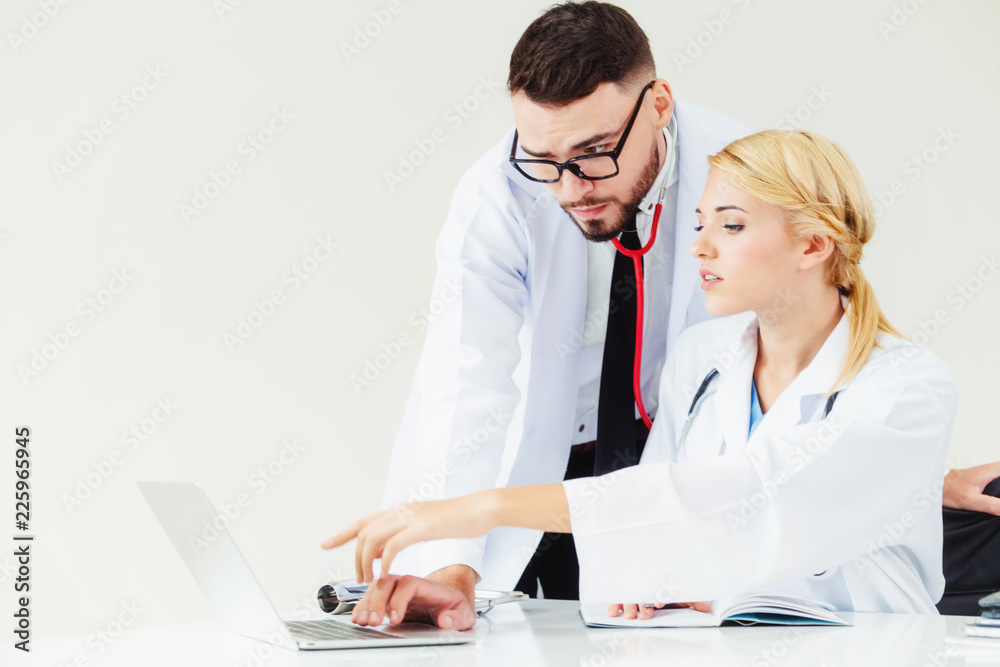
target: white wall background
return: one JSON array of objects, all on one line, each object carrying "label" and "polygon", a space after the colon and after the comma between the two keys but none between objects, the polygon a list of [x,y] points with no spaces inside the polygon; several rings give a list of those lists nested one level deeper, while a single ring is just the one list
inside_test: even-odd
[{"label": "white wall background", "polygon": [[[46,19],[40,0],[7,0],[0,13],[0,373],[1,498],[0,586],[3,614],[13,610],[13,460],[15,425],[32,427],[34,547],[32,605],[36,637],[105,629],[126,603],[142,608],[135,627],[212,619],[213,615],[135,487],[136,479],[193,479],[205,485],[216,504],[246,492],[252,500],[232,530],[279,610],[292,611],[330,577],[352,574],[352,551],[321,552],[318,542],[377,505],[388,455],[423,339],[415,322],[429,302],[434,242],[460,174],[513,123],[504,84],[510,48],[549,1],[419,3],[400,0],[392,16],[385,0],[351,2],[245,0],[229,12],[210,0],[139,3],[111,0],[66,3]],[[961,385],[961,407],[950,458],[958,466],[1000,458],[996,427],[1000,281],[989,263],[1000,250],[996,208],[1000,98],[1000,4],[993,1],[849,0],[833,4],[787,0],[713,0],[709,2],[623,2],[650,35],[659,67],[679,98],[715,108],[761,130],[786,118],[841,142],[883,202],[878,233],[863,263],[886,311],[901,331],[914,336],[937,314],[948,320],[926,337],[926,345],[951,364]],[[414,338],[371,385],[356,391],[349,380],[402,332]],[[393,191],[384,176],[439,127],[446,139]],[[285,298],[246,341],[231,350],[224,339],[275,289]],[[180,211],[232,159],[240,171],[188,222]],[[298,288],[282,277],[314,252],[319,237],[339,246]],[[251,161],[243,141],[267,128],[276,111],[293,117]],[[292,439],[303,451],[268,484],[254,478]],[[121,463],[84,499],[66,504],[116,449]],[[374,17],[392,20],[350,57],[343,50]],[[76,148],[88,153],[68,174],[53,167]],[[145,423],[145,440],[130,450],[122,434]],[[177,405],[152,431],[158,399]],[[471,99],[483,79],[498,84],[484,100]],[[86,145],[105,118],[113,131]],[[148,67],[165,73],[140,88]],[[129,276],[124,288],[112,279],[117,270]],[[459,124],[452,107],[470,107]],[[86,299],[105,300],[97,313]]]}]

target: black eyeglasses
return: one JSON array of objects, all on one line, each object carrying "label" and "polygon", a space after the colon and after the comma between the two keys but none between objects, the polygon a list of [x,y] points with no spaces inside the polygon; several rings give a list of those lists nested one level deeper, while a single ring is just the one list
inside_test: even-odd
[{"label": "black eyeglasses", "polygon": [[[651,81],[642,90],[620,140],[614,150],[575,157],[562,163],[541,159],[524,159],[515,157],[518,141],[518,134],[515,130],[509,161],[519,172],[529,179],[537,182],[552,183],[560,181],[563,169],[567,169],[579,178],[589,180],[600,180],[610,178],[619,173],[617,159],[622,151],[630,131],[638,115],[645,92],[653,86],[656,81]],[[531,165],[524,169],[522,165]]]}]

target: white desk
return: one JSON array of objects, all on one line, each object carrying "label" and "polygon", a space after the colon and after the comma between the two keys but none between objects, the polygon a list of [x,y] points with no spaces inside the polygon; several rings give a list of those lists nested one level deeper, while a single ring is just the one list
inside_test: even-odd
[{"label": "white desk", "polygon": [[150,666],[277,667],[288,665],[354,664],[411,667],[447,667],[458,665],[533,667],[537,665],[601,667],[608,665],[748,665],[758,667],[814,665],[856,667],[863,665],[922,667],[1000,665],[1000,641],[964,638],[962,628],[968,618],[880,614],[851,614],[855,627],[738,627],[687,629],[589,629],[581,623],[576,602],[535,600],[498,607],[476,623],[474,644],[452,646],[298,652],[278,648],[230,633],[220,622],[189,624],[127,631],[100,654],[88,646],[84,635],[33,640],[31,655],[15,650],[10,642],[4,646],[0,664],[57,667],[76,665]]}]

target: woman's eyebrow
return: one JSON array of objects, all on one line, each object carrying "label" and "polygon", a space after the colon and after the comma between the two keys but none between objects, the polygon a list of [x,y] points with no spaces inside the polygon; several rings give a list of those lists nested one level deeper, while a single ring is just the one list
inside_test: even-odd
[{"label": "woman's eyebrow", "polygon": [[[747,211],[735,205],[723,205],[715,208],[715,212],[721,212],[727,210],[738,210],[747,213]],[[702,212],[700,208],[696,208],[694,213],[701,214]]]}]

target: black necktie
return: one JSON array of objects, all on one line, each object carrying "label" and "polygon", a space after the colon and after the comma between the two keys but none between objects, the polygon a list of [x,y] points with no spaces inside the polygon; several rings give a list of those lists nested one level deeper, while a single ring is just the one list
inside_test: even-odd
[{"label": "black necktie", "polygon": [[[637,447],[633,373],[636,333],[637,299],[633,260],[620,252],[616,252],[612,274],[608,321],[605,341],[599,395],[597,435],[595,458],[595,476],[638,463],[641,452]],[[626,249],[637,249],[642,247],[636,231],[624,231],[619,240]]]}]

